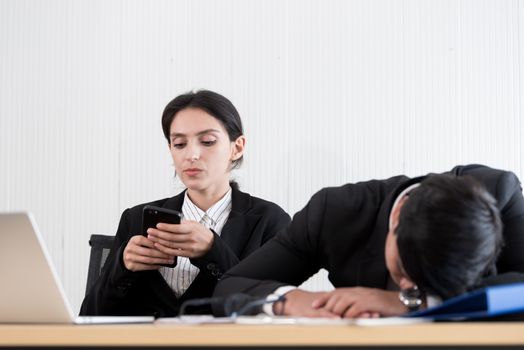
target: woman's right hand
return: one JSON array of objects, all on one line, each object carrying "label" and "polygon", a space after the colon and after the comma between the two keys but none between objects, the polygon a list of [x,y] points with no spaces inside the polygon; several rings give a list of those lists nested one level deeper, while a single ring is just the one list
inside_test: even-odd
[{"label": "woman's right hand", "polygon": [[123,261],[126,268],[131,271],[138,271],[155,270],[159,268],[161,264],[173,264],[175,257],[163,253],[154,247],[154,243],[143,235],[134,235],[128,242],[123,253]]}]

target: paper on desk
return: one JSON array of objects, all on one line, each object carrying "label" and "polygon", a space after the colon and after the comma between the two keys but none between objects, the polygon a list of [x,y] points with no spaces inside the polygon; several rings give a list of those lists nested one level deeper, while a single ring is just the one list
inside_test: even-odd
[{"label": "paper on desk", "polygon": [[159,318],[155,320],[155,324],[175,324],[184,325],[205,324],[215,324],[234,323],[234,319],[227,317],[214,317],[210,315],[185,315],[183,316],[177,317],[163,318]]},{"label": "paper on desk", "polygon": [[303,325],[326,326],[352,325],[357,326],[373,326],[400,325],[420,323],[431,321],[429,319],[419,318],[419,319],[399,317],[371,318],[350,319],[332,318],[320,318],[276,316],[258,315],[260,316],[248,317],[238,317],[235,323],[240,324],[265,324],[283,325],[287,324],[292,325]]},{"label": "paper on desk", "polygon": [[154,322],[158,324],[173,324],[184,325],[207,324],[224,324],[259,325],[294,325],[317,326],[339,326],[343,325],[364,326],[378,326],[401,325],[429,322],[429,319],[421,318],[408,318],[398,317],[349,319],[331,318],[285,317],[287,316],[270,316],[266,315],[250,316],[241,316],[234,318],[222,317],[216,318],[209,315],[186,315],[186,316],[171,318],[159,318]]},{"label": "paper on desk", "polygon": [[240,324],[265,325],[326,325],[330,326],[335,325],[349,325],[354,323],[354,320],[349,319],[331,318],[317,318],[299,317],[277,316],[261,315],[255,316],[241,316],[237,317],[235,323]]},{"label": "paper on desk", "polygon": [[383,318],[365,318],[355,319],[354,324],[358,326],[389,326],[402,325],[424,323],[428,323],[434,321],[429,318],[417,318],[395,317],[385,317]]}]

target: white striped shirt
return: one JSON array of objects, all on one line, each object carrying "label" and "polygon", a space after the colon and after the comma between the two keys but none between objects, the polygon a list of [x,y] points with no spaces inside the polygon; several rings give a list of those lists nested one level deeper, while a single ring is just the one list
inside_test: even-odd
[{"label": "white striped shirt", "polygon": [[[230,214],[232,206],[232,193],[231,188],[223,197],[205,212],[196,206],[189,197],[186,191],[182,208],[182,212],[185,220],[189,220],[198,222],[202,224],[206,227],[213,230],[216,234],[220,236],[223,228]],[[199,270],[196,266],[192,265],[189,258],[183,257],[177,257],[177,264],[174,268],[160,267],[159,271],[178,298],[187,290],[198,274]]]}]

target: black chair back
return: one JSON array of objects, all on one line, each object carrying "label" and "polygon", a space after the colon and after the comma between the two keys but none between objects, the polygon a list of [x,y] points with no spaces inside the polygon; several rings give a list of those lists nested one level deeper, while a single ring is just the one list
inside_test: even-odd
[{"label": "black chair back", "polygon": [[86,294],[88,293],[100,275],[103,267],[114,241],[114,236],[102,235],[98,234],[94,234],[90,236],[89,244],[91,247],[86,288]]}]

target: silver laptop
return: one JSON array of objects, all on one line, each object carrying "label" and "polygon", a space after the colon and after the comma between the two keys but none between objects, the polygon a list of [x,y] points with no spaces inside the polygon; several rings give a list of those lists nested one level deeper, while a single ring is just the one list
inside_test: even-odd
[{"label": "silver laptop", "polygon": [[119,316],[75,317],[69,304],[60,281],[32,215],[28,213],[0,213],[0,323],[73,323],[77,324],[94,323],[149,323],[154,321],[154,317],[144,316],[131,317],[125,316]]}]

